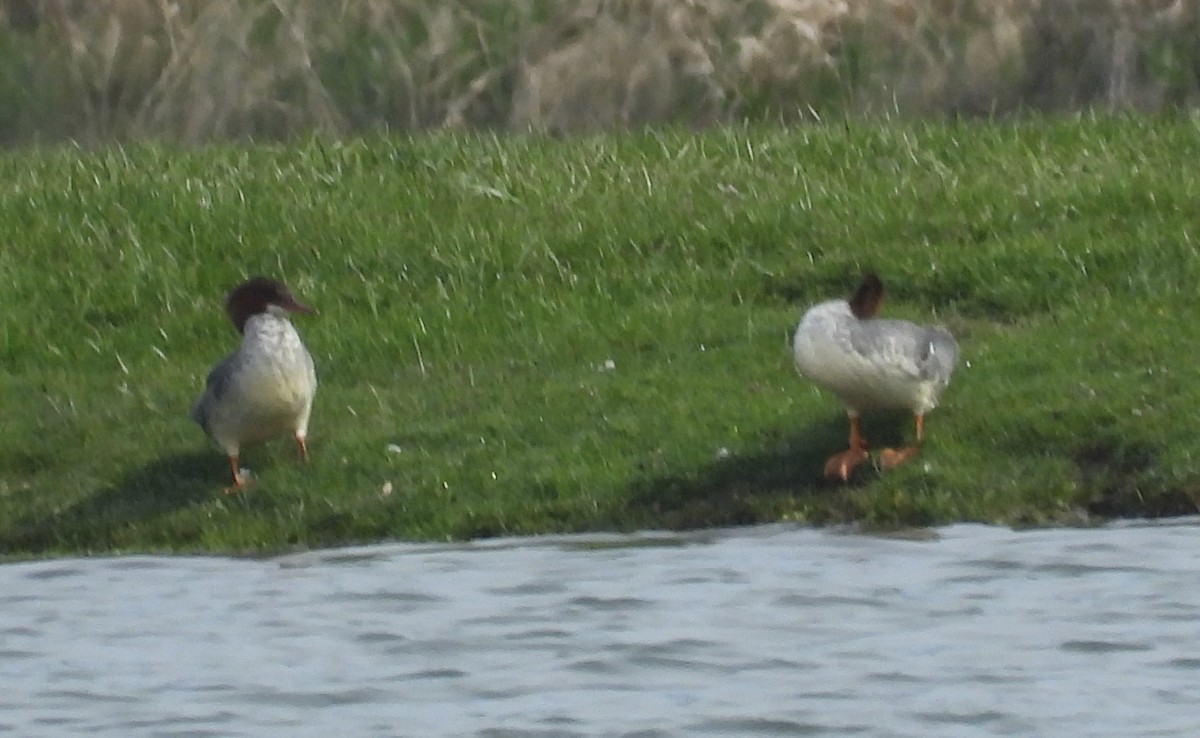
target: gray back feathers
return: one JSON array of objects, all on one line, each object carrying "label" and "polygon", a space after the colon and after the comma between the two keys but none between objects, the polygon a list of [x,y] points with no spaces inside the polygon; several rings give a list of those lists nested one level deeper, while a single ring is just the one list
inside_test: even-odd
[{"label": "gray back feathers", "polygon": [[859,321],[849,321],[848,330],[850,345],[854,351],[866,357],[875,357],[904,370],[924,381],[933,381],[943,386],[948,383],[958,357],[958,346],[951,334],[943,328],[919,325],[903,320],[879,319],[868,319]]}]

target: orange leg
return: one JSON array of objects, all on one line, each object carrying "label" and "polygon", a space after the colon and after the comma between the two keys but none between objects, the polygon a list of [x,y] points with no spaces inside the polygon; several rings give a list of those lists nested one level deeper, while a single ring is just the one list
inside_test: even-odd
[{"label": "orange leg", "polygon": [[847,450],[834,455],[827,460],[824,470],[825,477],[832,479],[839,479],[844,482],[848,480],[855,467],[869,458],[868,446],[860,431],[859,417],[850,416],[850,429],[849,446]]},{"label": "orange leg", "polygon": [[233,485],[224,490],[224,494],[233,494],[244,490],[249,483],[249,479],[241,473],[239,456],[234,454],[229,456],[230,465],[233,479]]},{"label": "orange leg", "polygon": [[919,413],[915,415],[916,427],[917,444],[899,449],[885,448],[880,454],[880,463],[884,469],[891,469],[909,461],[918,455],[924,432],[924,415]]},{"label": "orange leg", "polygon": [[309,458],[306,442],[306,437],[296,434],[295,439],[299,456],[300,462],[307,462]]}]

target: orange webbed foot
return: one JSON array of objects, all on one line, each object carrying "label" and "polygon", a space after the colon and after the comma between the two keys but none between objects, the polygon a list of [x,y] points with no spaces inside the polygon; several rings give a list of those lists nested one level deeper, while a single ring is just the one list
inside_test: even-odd
[{"label": "orange webbed foot", "polygon": [[241,474],[234,480],[233,484],[223,490],[223,494],[228,495],[233,495],[242,493],[248,491],[252,484],[252,480],[248,474]]},{"label": "orange webbed foot", "polygon": [[829,479],[835,479],[846,482],[858,465],[869,458],[869,452],[864,447],[854,447],[834,455],[827,460],[824,470],[825,477]]},{"label": "orange webbed foot", "polygon": [[883,469],[888,470],[892,469],[911,460],[919,454],[920,446],[910,446],[898,449],[889,448],[885,449],[880,452],[880,463]]},{"label": "orange webbed foot", "polygon": [[240,468],[240,462],[238,456],[230,456],[230,463],[233,480],[233,484],[222,491],[226,495],[230,495],[242,492],[251,484],[251,479],[249,473]]},{"label": "orange webbed foot", "polygon": [[859,419],[856,415],[852,415],[849,420],[850,424],[849,445],[848,449],[829,458],[825,464],[824,473],[827,479],[840,479],[843,483],[847,481],[857,466],[869,458],[868,445],[861,432]]},{"label": "orange webbed foot", "polygon": [[915,413],[916,445],[906,447],[898,449],[888,448],[880,452],[880,465],[885,470],[890,470],[911,460],[919,454],[924,432],[924,413]]}]

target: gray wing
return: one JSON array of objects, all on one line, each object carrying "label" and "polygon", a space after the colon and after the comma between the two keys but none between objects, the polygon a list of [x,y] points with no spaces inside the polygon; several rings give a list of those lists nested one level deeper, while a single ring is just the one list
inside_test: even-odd
[{"label": "gray wing", "polygon": [[853,350],[875,365],[890,368],[894,371],[922,381],[935,381],[943,385],[948,382],[958,357],[958,346],[951,334],[943,328],[917,325],[907,321],[897,320],[873,319],[860,322],[850,334],[850,343]]},{"label": "gray wing", "polygon": [[213,367],[207,376],[205,392],[194,402],[189,414],[192,419],[208,433],[208,417],[210,408],[221,401],[226,393],[233,375],[235,355],[230,355]]},{"label": "gray wing", "polygon": [[953,337],[946,329],[939,327],[926,327],[922,342],[924,349],[921,355],[922,377],[931,379],[935,379],[942,384],[948,383],[957,362],[959,351],[957,343]]}]

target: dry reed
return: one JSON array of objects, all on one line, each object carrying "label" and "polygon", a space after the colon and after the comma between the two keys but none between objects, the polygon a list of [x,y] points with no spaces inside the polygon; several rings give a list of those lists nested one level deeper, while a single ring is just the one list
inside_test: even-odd
[{"label": "dry reed", "polygon": [[1024,111],[1054,112],[1092,108],[1152,110],[1196,106],[1200,94],[1200,3],[1191,0],[575,0],[8,0],[0,5],[0,142],[74,140],[86,143],[151,138],[187,143],[239,138],[280,139],[312,132],[343,135],[381,129],[404,130],[457,127],[573,132],[668,123],[697,126],[740,120],[792,121],[824,115],[1004,115]]}]

